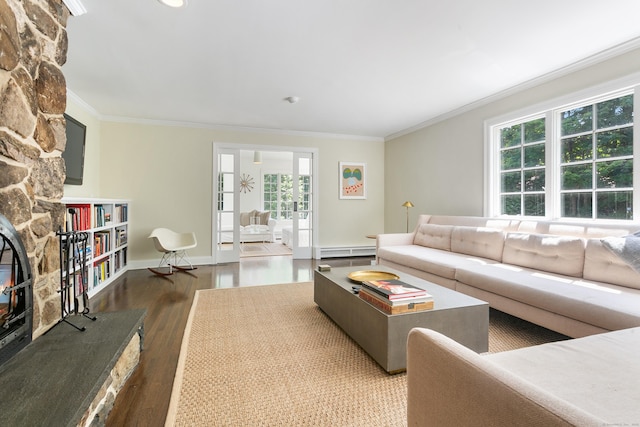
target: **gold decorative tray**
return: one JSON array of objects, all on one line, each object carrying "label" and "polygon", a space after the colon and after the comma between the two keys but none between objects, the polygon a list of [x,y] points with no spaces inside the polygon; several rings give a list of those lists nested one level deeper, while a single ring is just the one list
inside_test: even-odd
[{"label": "gold decorative tray", "polygon": [[351,280],[358,283],[362,283],[363,281],[376,280],[395,280],[400,279],[398,275],[389,272],[366,270],[362,270],[349,273],[347,277]]}]

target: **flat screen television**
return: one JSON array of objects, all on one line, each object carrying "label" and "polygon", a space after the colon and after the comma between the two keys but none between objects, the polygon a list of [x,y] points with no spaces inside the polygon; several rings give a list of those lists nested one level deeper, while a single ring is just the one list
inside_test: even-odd
[{"label": "flat screen television", "polygon": [[84,158],[86,133],[86,126],[65,113],[64,115],[66,122],[66,139],[67,137],[66,147],[62,155],[65,162],[66,170],[66,178],[64,184],[73,185],[82,185],[83,181]]}]

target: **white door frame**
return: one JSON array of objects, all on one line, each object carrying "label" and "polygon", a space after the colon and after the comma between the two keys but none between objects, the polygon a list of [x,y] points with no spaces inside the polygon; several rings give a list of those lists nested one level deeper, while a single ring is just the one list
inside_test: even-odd
[{"label": "white door frame", "polygon": [[[238,154],[241,150],[260,151],[283,151],[297,153],[310,153],[312,160],[312,208],[313,212],[312,219],[312,240],[310,253],[306,251],[302,254],[295,254],[306,259],[319,258],[320,251],[318,244],[320,211],[318,202],[319,198],[319,161],[318,157],[319,149],[314,147],[300,147],[269,145],[243,144],[236,143],[214,142],[213,146],[212,203],[212,251],[214,264],[225,262],[239,262],[239,233],[238,229],[239,219],[239,197],[234,197],[234,245],[238,247],[237,255],[225,256],[221,260],[217,251],[218,241],[218,208],[217,204],[218,194],[218,153],[234,151]],[[240,170],[237,166],[234,170],[234,183],[235,195],[239,194]],[[239,155],[235,158],[239,163]],[[236,252],[235,248],[232,252]]]}]

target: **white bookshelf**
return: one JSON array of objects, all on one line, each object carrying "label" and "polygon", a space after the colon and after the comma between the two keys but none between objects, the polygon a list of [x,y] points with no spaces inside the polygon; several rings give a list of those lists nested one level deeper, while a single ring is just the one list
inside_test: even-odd
[{"label": "white bookshelf", "polygon": [[[65,213],[65,231],[84,231],[89,233],[86,265],[87,269],[87,292],[90,298],[107,287],[127,270],[128,257],[129,213],[130,202],[126,200],[114,199],[80,198],[63,198],[62,203],[66,206]],[[70,208],[75,210],[74,216],[69,212]]]}]

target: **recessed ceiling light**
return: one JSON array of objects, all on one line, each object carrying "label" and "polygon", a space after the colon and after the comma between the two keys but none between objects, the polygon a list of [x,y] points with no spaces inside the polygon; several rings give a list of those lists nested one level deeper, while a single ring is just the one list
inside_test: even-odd
[{"label": "recessed ceiling light", "polygon": [[187,0],[157,0],[161,3],[170,7],[177,8],[181,7],[186,6]]}]

